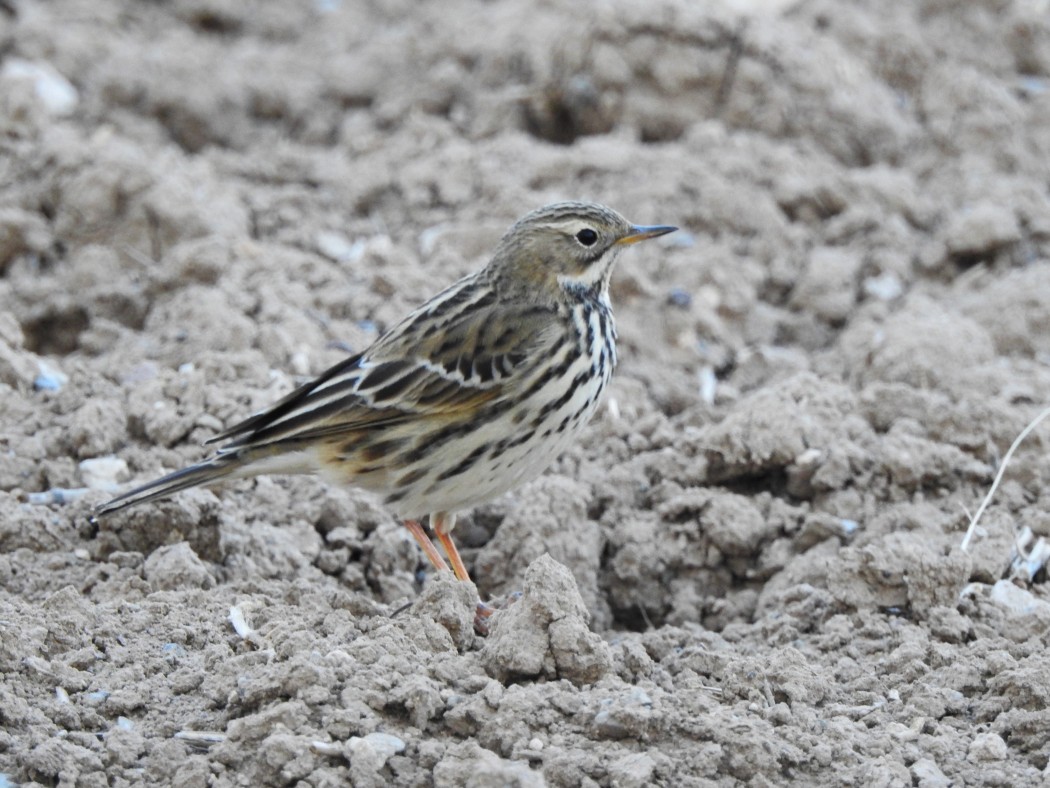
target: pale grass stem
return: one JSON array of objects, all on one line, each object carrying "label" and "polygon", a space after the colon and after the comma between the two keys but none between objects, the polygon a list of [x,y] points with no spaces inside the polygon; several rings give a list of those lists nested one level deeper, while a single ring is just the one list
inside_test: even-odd
[{"label": "pale grass stem", "polygon": [[977,511],[972,517],[961,544],[961,549],[966,552],[974,534],[979,520],[991,501],[1000,483],[1011,458],[1015,451],[1023,441],[1050,413],[1050,406],[1044,410],[1024,428],[1016,438],[1003,458],[992,485]]}]

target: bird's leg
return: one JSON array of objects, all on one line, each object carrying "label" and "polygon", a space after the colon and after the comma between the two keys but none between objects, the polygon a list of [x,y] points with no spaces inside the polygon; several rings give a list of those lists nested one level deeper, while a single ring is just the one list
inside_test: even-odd
[{"label": "bird's leg", "polygon": [[450,571],[448,565],[424,530],[420,523],[415,520],[405,520],[404,524],[415,539],[427,557],[435,568],[440,571]]},{"label": "bird's leg", "polygon": [[[455,513],[437,512],[430,515],[431,527],[437,535],[447,554],[456,576],[459,580],[471,582],[464,563],[451,537],[450,532],[456,523],[456,517]],[[495,609],[486,603],[479,600],[476,609],[474,623],[474,630],[481,635],[488,635],[489,631],[488,619],[493,613]]]},{"label": "bird's leg", "polygon": [[455,513],[437,512],[430,515],[431,526],[445,550],[457,579],[470,582],[470,578],[463,561],[451,537],[450,533],[456,522],[456,517]]}]

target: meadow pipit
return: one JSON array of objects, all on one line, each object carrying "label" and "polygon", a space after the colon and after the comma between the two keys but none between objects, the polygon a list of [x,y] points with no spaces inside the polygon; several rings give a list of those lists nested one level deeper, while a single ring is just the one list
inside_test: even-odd
[{"label": "meadow pipit", "polygon": [[616,363],[616,335],[609,297],[609,279],[617,255],[624,246],[675,231],[673,226],[634,226],[613,210],[597,204],[564,201],[524,215],[501,239],[490,262],[423,304],[364,351],[341,362],[259,414],[244,420],[207,442],[226,441],[211,458],[138,487],[96,508],[99,515],[219,480],[274,473],[320,473],[336,483],[350,483],[378,493],[403,520],[435,568],[448,571],[447,564],[418,521],[426,513],[458,579],[470,579],[451,537],[457,512],[488,501],[538,476],[570,443],[593,414]]}]

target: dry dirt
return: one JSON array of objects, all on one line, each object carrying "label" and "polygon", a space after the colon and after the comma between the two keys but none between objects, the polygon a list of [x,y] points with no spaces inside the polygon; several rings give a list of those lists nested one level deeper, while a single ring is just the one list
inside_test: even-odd
[{"label": "dry dirt", "polygon": [[[1035,785],[1050,777],[1050,602],[1040,540],[1050,536],[1050,463],[1044,423],[1018,451],[968,550],[962,536],[1014,437],[1046,405],[1050,384],[1050,14],[1038,0],[706,4],[683,0],[458,2],[2,0],[0,33],[0,785],[358,786]],[[204,456],[202,441],[368,342],[412,306],[483,262],[504,227],[528,209],[559,198],[598,199],[642,223],[677,223],[683,231],[623,256],[614,284],[622,360],[608,400],[583,440],[541,480],[464,517],[457,532],[483,599],[523,591],[481,639],[470,629],[474,589],[432,576],[405,530],[369,496],[307,478],[263,478],[123,512],[93,526],[87,516],[112,485],[148,478]]]}]

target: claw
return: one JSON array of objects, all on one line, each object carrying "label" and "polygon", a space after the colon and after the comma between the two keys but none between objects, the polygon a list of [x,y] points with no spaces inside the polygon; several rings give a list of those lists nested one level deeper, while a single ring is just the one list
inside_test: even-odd
[{"label": "claw", "polygon": [[490,628],[488,620],[496,610],[496,608],[484,602],[479,601],[476,608],[474,623],[474,629],[475,633],[481,636],[488,636]]},{"label": "claw", "polygon": [[523,592],[519,591],[515,591],[508,594],[499,600],[493,600],[487,603],[483,602],[479,602],[476,609],[474,624],[474,630],[478,635],[485,636],[489,634],[490,626],[489,619],[495,612],[503,610],[517,602],[523,596]]}]

